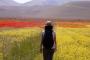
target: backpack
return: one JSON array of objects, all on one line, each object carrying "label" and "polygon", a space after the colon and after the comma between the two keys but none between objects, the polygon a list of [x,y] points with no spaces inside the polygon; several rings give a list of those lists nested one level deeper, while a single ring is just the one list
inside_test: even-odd
[{"label": "backpack", "polygon": [[53,36],[53,31],[49,30],[46,30],[43,35],[43,40],[42,44],[43,42],[43,47],[46,49],[51,49],[52,48],[54,43]]}]

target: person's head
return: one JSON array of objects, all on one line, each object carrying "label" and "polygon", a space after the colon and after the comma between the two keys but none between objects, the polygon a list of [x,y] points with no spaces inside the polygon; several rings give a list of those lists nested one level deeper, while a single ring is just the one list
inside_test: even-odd
[{"label": "person's head", "polygon": [[52,21],[46,21],[46,26],[52,26]]},{"label": "person's head", "polygon": [[46,21],[45,30],[53,30],[53,25],[52,21]]}]

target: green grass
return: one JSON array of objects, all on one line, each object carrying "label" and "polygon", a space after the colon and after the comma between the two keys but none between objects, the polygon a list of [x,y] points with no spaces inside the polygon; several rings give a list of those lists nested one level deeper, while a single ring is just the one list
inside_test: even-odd
[{"label": "green grass", "polygon": [[[37,28],[20,28],[18,29],[10,29],[5,31],[5,30],[0,31],[0,41],[3,41],[3,43],[0,42],[0,60],[42,60],[42,55],[39,50],[40,46],[41,34],[41,29]],[[58,27],[54,30],[56,31],[57,46],[57,50],[54,55],[54,60],[90,60],[90,28],[62,28]],[[1,49],[2,47],[3,49],[3,50]],[[2,54],[3,52],[3,56]]]},{"label": "green grass", "polygon": [[[4,43],[3,44],[4,49],[2,50],[4,51],[0,52],[4,54],[3,58],[4,56],[4,60],[34,60],[34,57],[38,55],[39,51],[40,41],[41,39],[40,34],[41,30],[39,29],[33,29],[27,28],[23,28],[21,29],[9,30],[0,32],[1,38],[0,39],[3,40]],[[0,60],[2,60],[1,58]]]}]

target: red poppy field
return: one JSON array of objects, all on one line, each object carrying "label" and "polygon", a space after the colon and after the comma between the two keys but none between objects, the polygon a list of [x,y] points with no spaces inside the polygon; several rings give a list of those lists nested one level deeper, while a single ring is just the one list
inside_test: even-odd
[{"label": "red poppy field", "polygon": [[[20,21],[10,20],[12,21],[8,20],[1,20],[0,23],[0,27],[13,27],[17,28],[28,27],[43,27],[45,23],[45,21],[41,20],[36,20],[32,21],[34,20],[30,21]],[[59,27],[72,28],[83,28],[90,27],[90,22],[80,22],[76,21],[78,22],[74,22],[60,21],[54,21],[54,25]]]}]

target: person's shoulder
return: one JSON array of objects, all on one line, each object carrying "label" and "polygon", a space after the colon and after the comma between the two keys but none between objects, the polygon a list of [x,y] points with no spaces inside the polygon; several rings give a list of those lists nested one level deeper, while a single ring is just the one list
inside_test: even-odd
[{"label": "person's shoulder", "polygon": [[45,31],[43,29],[42,34],[43,35]]},{"label": "person's shoulder", "polygon": [[42,33],[46,32],[44,31],[43,29]]},{"label": "person's shoulder", "polygon": [[57,32],[53,31],[54,34],[57,34],[55,33]]},{"label": "person's shoulder", "polygon": [[53,31],[54,33],[56,32],[54,31]]}]

